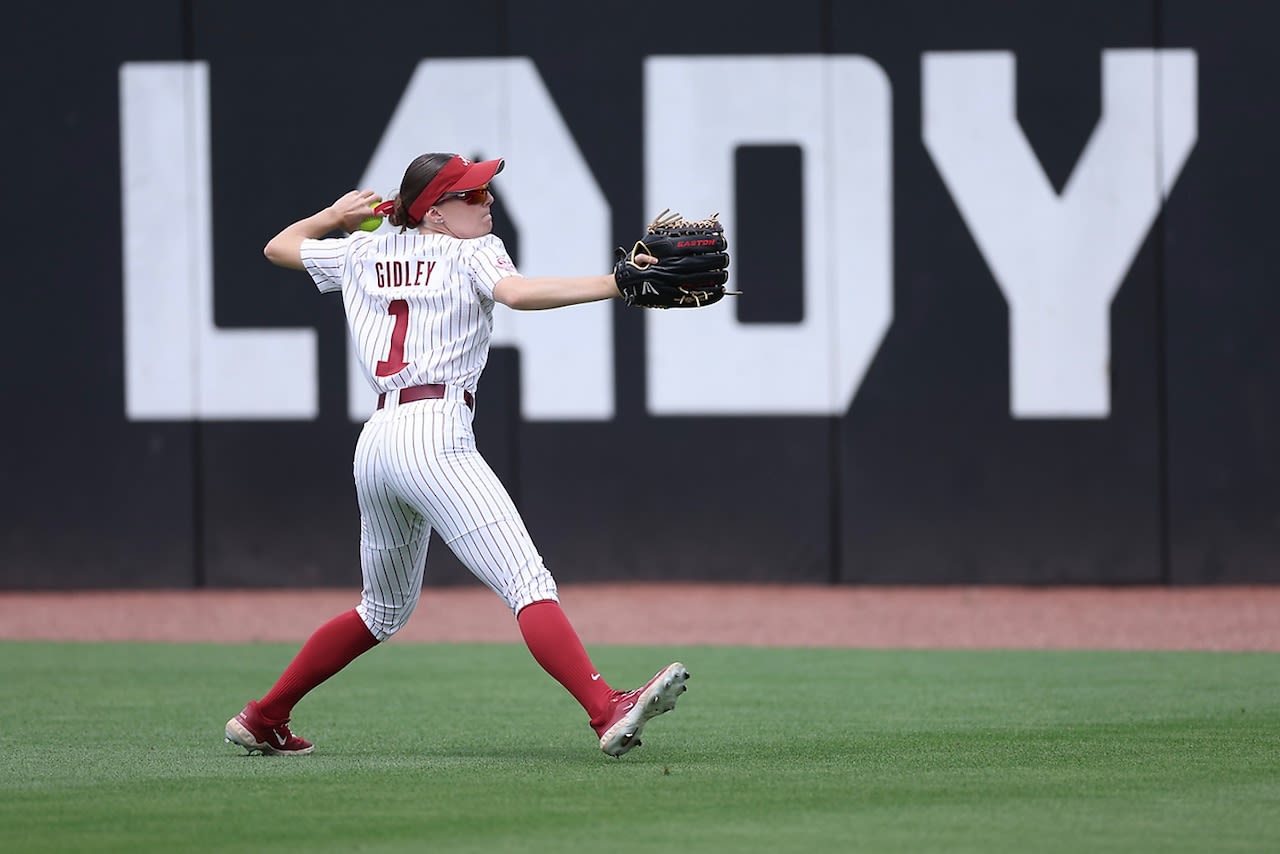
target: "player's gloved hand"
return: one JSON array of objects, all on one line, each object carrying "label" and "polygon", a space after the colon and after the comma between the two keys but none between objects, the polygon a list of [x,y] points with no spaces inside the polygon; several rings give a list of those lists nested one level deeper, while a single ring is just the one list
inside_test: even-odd
[{"label": "player's gloved hand", "polygon": [[643,237],[634,244],[630,252],[620,247],[614,269],[615,282],[625,302],[632,307],[649,308],[704,307],[719,301],[726,295],[737,295],[741,292],[725,290],[729,260],[723,227],[714,214],[706,220],[686,221],[678,214],[665,210],[649,224]]}]

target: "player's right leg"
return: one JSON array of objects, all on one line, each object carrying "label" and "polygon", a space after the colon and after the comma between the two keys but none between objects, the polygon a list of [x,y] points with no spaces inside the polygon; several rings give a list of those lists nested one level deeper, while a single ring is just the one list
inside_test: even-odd
[{"label": "player's right leg", "polygon": [[251,754],[256,753],[280,755],[304,755],[313,751],[313,745],[310,741],[294,735],[289,728],[287,720],[282,722],[272,722],[263,717],[258,702],[251,699],[241,712],[227,722],[225,729],[225,741],[241,746]]},{"label": "player's right leg", "polygon": [[356,451],[355,478],[361,523],[360,554],[363,584],[361,602],[356,610],[373,636],[379,641],[386,640],[406,625],[420,599],[425,563],[432,530],[429,523],[414,505],[401,494],[400,479],[391,467],[391,443],[395,438],[394,424],[404,417],[393,410],[383,417],[375,416],[363,432]]},{"label": "player's right leg", "polygon": [[253,752],[292,755],[311,753],[312,743],[293,734],[288,725],[294,707],[303,696],[404,625],[418,600],[430,529],[418,513],[395,497],[383,478],[379,445],[385,432],[377,420],[366,425],[357,444],[354,472],[361,515],[361,551],[364,588],[360,605],[329,620],[312,634],[268,693],[259,700],[250,700],[241,712],[226,723],[225,739]]}]

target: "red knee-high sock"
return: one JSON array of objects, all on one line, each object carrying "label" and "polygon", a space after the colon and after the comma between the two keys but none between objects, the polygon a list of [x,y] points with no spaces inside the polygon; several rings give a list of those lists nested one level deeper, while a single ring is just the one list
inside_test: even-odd
[{"label": "red knee-high sock", "polygon": [[335,617],[317,629],[305,643],[268,694],[259,701],[259,711],[268,720],[282,722],[288,720],[296,703],[308,692],[335,674],[356,658],[378,644],[356,610],[352,609]]},{"label": "red knee-high sock", "polygon": [[550,600],[540,600],[521,609],[517,616],[517,621],[527,647],[537,662],[555,679],[565,687],[591,717],[593,725],[599,724],[597,720],[607,709],[613,691],[593,665],[579,637],[558,602]]}]

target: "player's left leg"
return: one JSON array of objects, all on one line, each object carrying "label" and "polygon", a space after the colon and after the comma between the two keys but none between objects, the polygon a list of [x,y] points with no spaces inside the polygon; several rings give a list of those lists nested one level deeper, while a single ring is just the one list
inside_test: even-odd
[{"label": "player's left leg", "polygon": [[504,600],[515,615],[527,646],[534,659],[580,703],[594,721],[608,716],[614,692],[592,663],[580,639],[559,604],[555,581],[546,567],[505,487],[476,449],[470,411],[459,404],[430,402],[415,405],[412,416],[396,419],[401,440],[392,443],[400,456],[391,467],[403,480],[396,489],[422,513],[464,565]]}]

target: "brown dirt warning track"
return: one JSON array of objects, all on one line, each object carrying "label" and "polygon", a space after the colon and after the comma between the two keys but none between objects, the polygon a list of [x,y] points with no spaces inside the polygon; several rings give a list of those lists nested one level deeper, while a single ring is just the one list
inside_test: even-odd
[{"label": "brown dirt warning track", "polygon": [[[797,585],[612,583],[560,585],[561,602],[586,644],[735,645],[795,647],[1109,649],[1280,651],[1280,586],[1171,588],[871,587]],[[0,592],[0,639],[86,641],[206,642],[303,641],[322,621],[358,603],[358,589],[310,590]],[[396,642],[521,642],[515,621],[497,596],[478,585],[425,589],[421,604]]]}]

